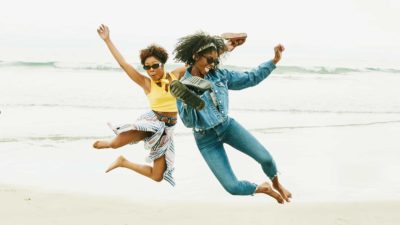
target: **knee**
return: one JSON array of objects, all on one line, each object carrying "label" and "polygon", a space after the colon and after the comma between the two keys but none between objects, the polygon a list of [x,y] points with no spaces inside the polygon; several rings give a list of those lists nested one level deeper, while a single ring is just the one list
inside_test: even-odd
[{"label": "knee", "polygon": [[150,178],[157,182],[161,182],[163,180],[163,176],[161,175],[154,175]]},{"label": "knee", "polygon": [[262,157],[262,159],[258,162],[264,167],[271,167],[275,165],[275,163],[273,159],[268,155],[269,156]]}]

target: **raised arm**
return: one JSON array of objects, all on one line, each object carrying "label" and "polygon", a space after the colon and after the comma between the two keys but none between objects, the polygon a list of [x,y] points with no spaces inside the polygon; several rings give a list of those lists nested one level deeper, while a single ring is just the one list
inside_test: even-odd
[{"label": "raised arm", "polygon": [[143,88],[146,93],[149,91],[149,87],[150,81],[147,77],[139,73],[134,67],[127,63],[121,54],[112,42],[110,38],[110,33],[109,29],[106,25],[102,24],[97,30],[99,36],[103,39],[113,56],[120,66],[133,81]]},{"label": "raised arm", "polygon": [[282,53],[285,49],[283,45],[280,44],[274,47],[274,58],[268,61],[261,64],[257,67],[249,71],[241,72],[243,71],[232,71],[224,70],[227,81],[228,88],[234,90],[239,90],[253,86],[258,84],[266,78],[267,78],[270,73],[276,68],[276,64],[281,60]]}]

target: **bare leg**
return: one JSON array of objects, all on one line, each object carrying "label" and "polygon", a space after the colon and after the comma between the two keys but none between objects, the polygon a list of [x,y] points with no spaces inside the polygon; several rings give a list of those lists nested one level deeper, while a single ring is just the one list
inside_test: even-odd
[{"label": "bare leg", "polygon": [[150,132],[132,130],[130,131],[124,132],[118,135],[112,140],[111,141],[101,140],[96,141],[93,145],[94,148],[98,149],[109,148],[113,148],[113,149],[121,147],[132,142],[135,142],[140,141],[147,137],[152,135],[152,133]]},{"label": "bare leg", "polygon": [[257,186],[255,193],[263,193],[268,195],[274,198],[278,201],[278,203],[282,204],[284,203],[284,199],[282,197],[278,192],[274,191],[270,184],[266,182],[263,183]]},{"label": "bare leg", "polygon": [[110,166],[106,171],[106,173],[110,171],[119,167],[130,169],[140,174],[150,178],[158,182],[162,181],[163,177],[163,174],[166,169],[166,163],[165,156],[162,156],[154,161],[153,167],[146,165],[139,164],[131,162],[127,160],[122,156],[119,156]]},{"label": "bare leg", "polygon": [[278,191],[283,198],[286,202],[290,202],[290,198],[292,198],[292,194],[279,183],[278,176],[275,176],[272,181],[273,187],[276,191]]}]

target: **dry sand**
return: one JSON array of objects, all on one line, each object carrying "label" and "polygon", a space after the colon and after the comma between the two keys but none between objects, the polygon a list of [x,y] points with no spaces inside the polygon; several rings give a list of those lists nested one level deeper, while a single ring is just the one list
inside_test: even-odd
[{"label": "dry sand", "polygon": [[[286,225],[290,224],[303,225],[317,224],[331,225],[343,225],[347,224],[356,225],[371,225],[400,224],[400,202],[359,202],[349,203],[345,202],[339,203],[298,203],[294,202],[284,205],[280,205],[269,202],[263,204],[259,202],[253,202],[250,197],[243,202],[243,198],[232,196],[233,202],[198,202],[194,201],[180,202],[170,202],[151,200],[144,202],[137,202],[108,197],[96,196],[87,196],[71,193],[59,193],[17,188],[5,185],[0,185],[0,225],[52,225],[61,224],[70,225],[74,224],[93,225],[161,224],[165,225],[172,224],[176,225],[183,224],[205,224],[209,225],[216,224],[220,225],[225,224],[233,225],[238,224],[261,224]],[[240,199],[236,203],[235,198]]]}]

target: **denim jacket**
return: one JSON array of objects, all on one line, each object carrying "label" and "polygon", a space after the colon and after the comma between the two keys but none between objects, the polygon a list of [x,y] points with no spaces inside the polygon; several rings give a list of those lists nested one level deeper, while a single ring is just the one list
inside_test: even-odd
[{"label": "denim jacket", "polygon": [[[266,78],[276,67],[270,60],[261,64],[250,71],[243,72],[226,70],[227,69],[217,69],[208,73],[204,78],[212,83],[212,91],[206,91],[200,96],[205,102],[205,106],[200,112],[190,106],[185,104],[181,100],[177,100],[177,105],[180,117],[186,127],[192,128],[197,131],[210,129],[222,123],[228,118],[229,100],[228,89],[235,90],[239,90],[256,85]],[[182,79],[183,80],[191,76],[190,72],[191,68],[188,68]],[[217,104],[215,105],[211,95],[215,95]]]}]

